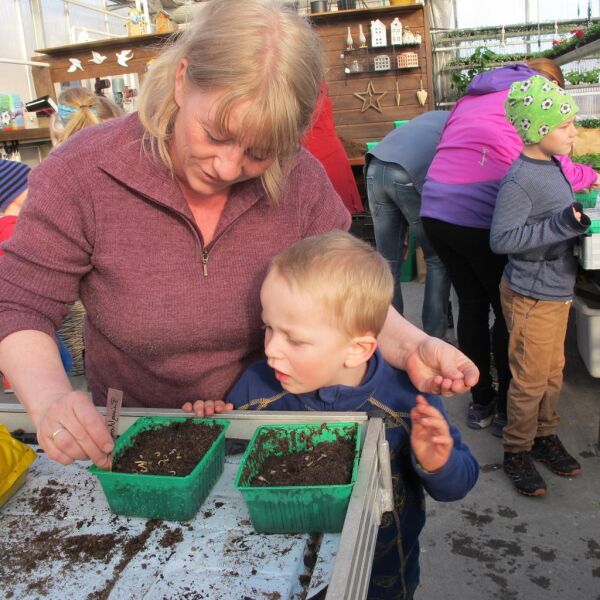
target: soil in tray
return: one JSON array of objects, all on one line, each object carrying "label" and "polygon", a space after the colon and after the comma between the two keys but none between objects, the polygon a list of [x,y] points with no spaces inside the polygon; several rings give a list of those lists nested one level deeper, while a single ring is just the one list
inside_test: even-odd
[{"label": "soil in tray", "polygon": [[[351,482],[355,448],[355,439],[339,439],[331,441],[324,441],[305,451],[268,456],[262,464],[259,473],[251,480],[250,485],[254,487],[332,485],[345,485]],[[287,441],[282,440],[282,451],[286,453]]]},{"label": "soil in tray", "polygon": [[221,432],[223,427],[217,425],[211,426],[188,419],[184,421],[177,421],[165,426],[140,432],[134,439],[133,444],[121,452],[113,461],[112,471],[126,473],[180,476],[186,476],[191,472],[210,448]]}]

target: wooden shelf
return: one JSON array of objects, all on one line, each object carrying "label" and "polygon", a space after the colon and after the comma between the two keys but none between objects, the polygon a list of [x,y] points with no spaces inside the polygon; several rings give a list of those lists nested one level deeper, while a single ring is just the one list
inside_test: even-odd
[{"label": "wooden shelf", "polygon": [[167,39],[172,35],[181,32],[170,32],[166,33],[154,33],[135,36],[128,36],[116,37],[98,40],[88,41],[87,42],[34,50],[36,53],[50,55],[72,54],[78,52],[96,50],[121,46],[127,47],[139,45],[146,45],[150,43],[163,41]]},{"label": "wooden shelf", "polygon": [[423,4],[408,4],[410,5],[393,6],[366,8],[360,8],[348,10],[344,10],[330,11],[318,13],[307,13],[306,18],[313,19],[318,21],[323,20],[334,19],[337,17],[348,17],[353,18],[365,16],[371,17],[375,14],[380,14],[384,16],[388,12],[408,12],[423,8]]},{"label": "wooden shelf", "polygon": [[0,142],[18,141],[21,142],[48,141],[50,140],[50,132],[48,127],[41,127],[36,128],[26,128],[10,130],[4,130],[0,131]]}]

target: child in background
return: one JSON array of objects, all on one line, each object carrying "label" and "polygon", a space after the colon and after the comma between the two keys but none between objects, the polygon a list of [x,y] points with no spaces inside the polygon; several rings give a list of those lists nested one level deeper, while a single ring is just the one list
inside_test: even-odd
[{"label": "child in background", "polygon": [[509,360],[512,376],[508,394],[508,422],[503,431],[504,451],[504,470],[518,491],[524,495],[537,496],[546,494],[546,484],[533,463],[533,459],[546,463],[552,472],[567,477],[578,475],[581,470],[579,463],[567,452],[555,432],[560,422],[556,409],[563,379],[564,345],[577,268],[573,248],[576,238],[586,231],[591,222],[574,198],[573,190],[555,157],[569,154],[576,134],[575,118],[578,108],[573,99],[555,84],[540,76],[533,76],[527,80],[512,85],[505,104],[507,118],[515,126],[525,145],[521,155],[510,168],[501,185],[495,206],[490,237],[491,250],[499,254],[509,254],[500,288],[503,311],[509,331]]},{"label": "child in background", "polygon": [[420,395],[405,373],[387,365],[377,348],[377,338],[390,306],[394,284],[388,262],[370,246],[346,233],[335,231],[296,243],[273,259],[261,290],[262,316],[265,327],[265,360],[254,365],[245,372],[228,397],[227,403],[195,402],[196,415],[235,407],[244,410],[377,411],[385,415],[386,434],[390,447],[394,496],[394,511],[383,516],[378,536],[369,591],[369,598],[411,599],[419,581],[419,534],[425,523],[424,488],[437,500],[448,501],[462,499],[477,481],[478,463],[463,443],[456,428],[449,424],[440,397]]},{"label": "child in background", "polygon": [[82,129],[123,115],[123,111],[115,104],[105,97],[96,95],[85,87],[78,87],[68,89],[61,93],[58,99],[58,112],[53,115],[50,124],[50,132],[53,145],[56,146],[63,142],[75,133]]}]

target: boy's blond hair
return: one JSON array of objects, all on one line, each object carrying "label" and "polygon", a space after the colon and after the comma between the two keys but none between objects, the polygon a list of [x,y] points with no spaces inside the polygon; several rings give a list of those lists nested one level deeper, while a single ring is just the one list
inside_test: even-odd
[{"label": "boy's blond hair", "polygon": [[394,282],[388,263],[373,247],[349,234],[341,231],[333,231],[322,235],[306,238],[280,253],[272,260],[269,270],[281,276],[291,288],[308,294],[324,305],[331,316],[331,324],[352,337],[370,334],[377,336],[383,327],[392,298]]},{"label": "boy's blond hair", "polygon": [[169,145],[178,108],[174,98],[176,74],[182,59],[187,59],[186,81],[191,87],[205,91],[222,89],[226,92],[216,110],[216,124],[224,132],[233,109],[249,100],[252,105],[241,125],[243,136],[240,142],[276,160],[262,176],[262,183],[272,203],[277,204],[285,173],[299,149],[303,132],[309,126],[323,76],[323,65],[318,36],[308,22],[293,9],[269,0],[245,0],[241,2],[214,0],[202,4],[193,23],[173,40],[153,63],[142,87],[139,102],[139,116],[152,152],[172,171],[173,167],[169,151]]}]

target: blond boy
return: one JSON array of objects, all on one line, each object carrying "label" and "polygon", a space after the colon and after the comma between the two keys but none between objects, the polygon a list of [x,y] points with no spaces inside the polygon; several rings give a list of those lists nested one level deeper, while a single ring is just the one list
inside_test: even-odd
[{"label": "blond boy", "polygon": [[213,407],[218,411],[233,407],[244,410],[376,411],[384,416],[390,449],[394,487],[395,511],[385,515],[379,532],[369,591],[369,597],[411,599],[419,581],[418,536],[425,522],[423,487],[437,500],[448,501],[463,498],[477,481],[478,465],[454,427],[449,424],[441,400],[435,396],[420,396],[404,372],[395,369],[386,363],[377,349],[377,336],[383,326],[392,297],[393,281],[387,262],[370,246],[346,233],[335,231],[323,235],[302,240],[273,259],[261,290],[262,316],[265,328],[265,359],[249,368],[230,393],[226,404]]}]

